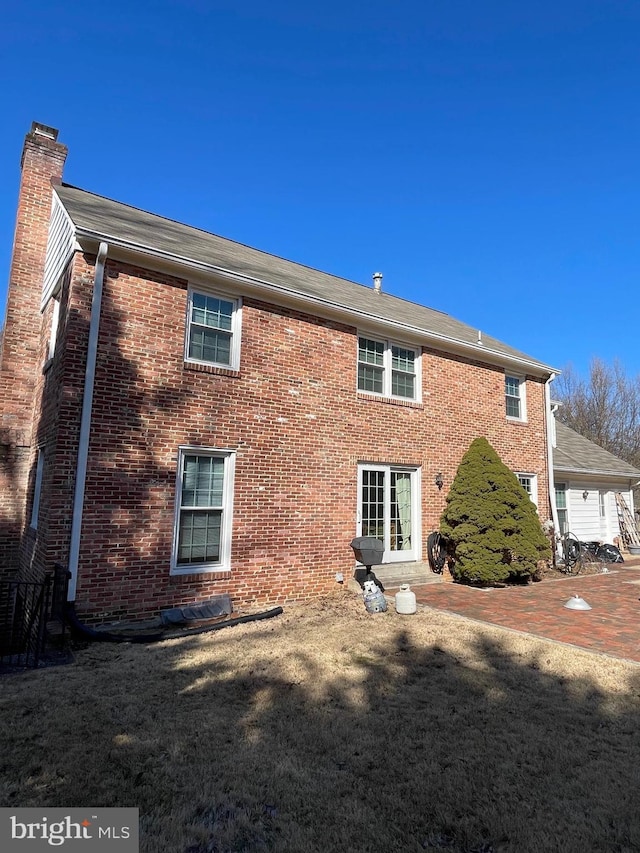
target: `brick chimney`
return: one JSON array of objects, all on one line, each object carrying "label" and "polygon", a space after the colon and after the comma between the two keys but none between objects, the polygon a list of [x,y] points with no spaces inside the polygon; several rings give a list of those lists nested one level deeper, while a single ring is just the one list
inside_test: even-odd
[{"label": "brick chimney", "polygon": [[5,317],[0,354],[0,566],[6,570],[7,563],[15,560],[16,538],[23,523],[25,499],[32,455],[30,449],[35,388],[42,371],[40,360],[41,318],[40,306],[52,197],[52,182],[60,182],[68,148],[57,141],[58,130],[35,122],[25,138],[21,161],[21,176],[15,232],[9,277]]},{"label": "brick chimney", "polygon": [[15,443],[16,433],[30,433],[34,385],[40,366],[38,360],[41,325],[40,306],[52,197],[52,180],[60,182],[67,153],[67,147],[57,142],[58,130],[34,122],[25,139],[21,161],[22,172],[18,200],[18,206],[0,358],[0,443]]}]

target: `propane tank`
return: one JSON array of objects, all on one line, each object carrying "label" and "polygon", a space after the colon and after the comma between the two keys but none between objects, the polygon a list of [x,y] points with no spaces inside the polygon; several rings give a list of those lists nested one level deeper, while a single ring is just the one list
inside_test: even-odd
[{"label": "propane tank", "polygon": [[387,610],[387,602],[384,595],[374,581],[364,581],[364,601],[366,609],[369,613],[384,612]]},{"label": "propane tank", "polygon": [[416,597],[408,584],[402,584],[399,591],[395,597],[395,608],[397,613],[402,614],[414,614],[416,611]]}]

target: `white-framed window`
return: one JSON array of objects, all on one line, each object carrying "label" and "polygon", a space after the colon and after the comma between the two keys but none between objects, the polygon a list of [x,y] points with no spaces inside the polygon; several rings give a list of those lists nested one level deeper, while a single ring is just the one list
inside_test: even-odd
[{"label": "white-framed window", "polygon": [[517,479],[528,495],[530,499],[537,508],[538,505],[538,488],[537,475],[533,474],[516,472]]},{"label": "white-framed window", "polygon": [[30,521],[30,527],[37,530],[38,524],[40,501],[44,463],[44,453],[42,449],[38,449],[37,454],[33,500]]},{"label": "white-framed window", "polygon": [[47,362],[54,357],[59,325],[60,301],[60,291],[52,297],[51,320],[50,331],[47,354]]},{"label": "white-framed window", "polygon": [[559,528],[559,534],[563,535],[568,532],[569,528],[568,518],[567,495],[567,488],[566,483],[557,483],[555,485],[555,497]]},{"label": "white-framed window", "polygon": [[524,421],[526,418],[526,383],[524,378],[511,375],[505,375],[505,394],[506,412],[507,418]]},{"label": "white-framed window", "polygon": [[358,370],[357,387],[359,391],[406,400],[419,400],[420,361],[419,351],[415,348],[400,343],[359,335],[358,340]]},{"label": "white-framed window", "polygon": [[607,519],[607,492],[600,490],[599,493],[599,515],[600,519]]},{"label": "white-framed window", "polygon": [[185,350],[185,360],[187,361],[233,369],[239,369],[240,345],[241,306],[239,299],[197,288],[189,287],[188,298]]},{"label": "white-framed window", "polygon": [[171,568],[173,574],[187,574],[230,569],[233,490],[235,455],[234,451],[194,447],[180,447],[179,453],[176,495],[176,511],[173,552]]}]

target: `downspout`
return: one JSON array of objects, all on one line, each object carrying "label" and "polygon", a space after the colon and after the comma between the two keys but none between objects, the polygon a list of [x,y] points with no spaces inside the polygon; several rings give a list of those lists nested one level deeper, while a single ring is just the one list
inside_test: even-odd
[{"label": "downspout", "polygon": [[89,444],[91,425],[96,363],[105,266],[108,249],[108,243],[100,242],[95,268],[84,387],[77,460],[71,534],[68,567],[70,574],[68,592],[68,601],[75,601],[78,569]]},{"label": "downspout", "polygon": [[555,433],[553,421],[554,416],[551,409],[550,383],[555,379],[556,373],[551,373],[549,378],[545,383],[545,416],[546,422],[547,444],[548,481],[549,489],[549,496],[551,511],[551,516],[555,532],[559,534],[559,524],[556,504],[554,471],[553,468],[553,446]]}]

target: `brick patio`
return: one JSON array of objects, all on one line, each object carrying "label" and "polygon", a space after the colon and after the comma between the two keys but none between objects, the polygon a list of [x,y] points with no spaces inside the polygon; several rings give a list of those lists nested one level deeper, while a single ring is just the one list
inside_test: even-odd
[{"label": "brick patio", "polygon": [[[418,604],[494,625],[577,646],[581,648],[640,663],[640,559],[610,565],[608,574],[569,576],[523,586],[484,590],[452,583],[444,583],[412,586]],[[573,611],[564,607],[565,602],[576,594],[591,604],[591,611]],[[390,596],[396,591],[388,590]]]}]

